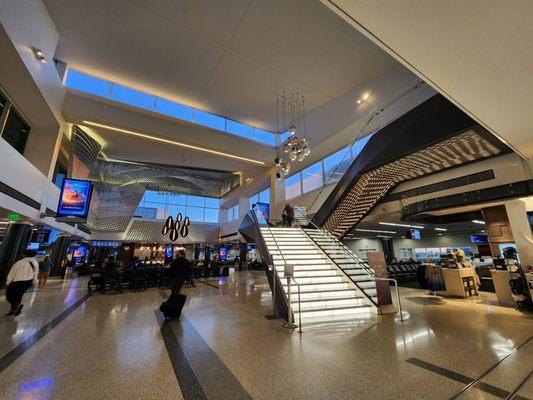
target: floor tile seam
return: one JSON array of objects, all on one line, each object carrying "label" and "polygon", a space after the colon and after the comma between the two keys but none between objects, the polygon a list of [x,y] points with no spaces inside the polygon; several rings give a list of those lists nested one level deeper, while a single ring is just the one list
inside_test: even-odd
[{"label": "floor tile seam", "polygon": [[[188,364],[200,383],[200,378],[195,374],[193,364],[195,360],[189,360],[187,353],[191,351],[191,349],[186,349],[184,346],[183,340],[179,338],[172,326],[175,323],[182,323],[185,329],[188,329],[193,335],[187,340],[192,341],[198,341],[203,343],[201,347],[205,353],[203,357],[212,357],[211,366],[220,363],[221,369],[217,375],[225,372],[231,378],[235,385],[232,389],[238,394],[238,398],[247,399],[251,399],[251,397],[247,390],[243,387],[241,383],[224,362],[217,354],[212,347],[202,336],[183,313],[180,319],[181,320],[169,321],[169,325],[174,333],[177,344],[181,350]],[[160,290],[160,294],[163,299],[167,298],[166,294]]]},{"label": "floor tile seam", "polygon": [[44,325],[36,332],[27,338],[0,358],[0,374],[20,358],[43,338],[51,332],[66,319],[88,299],[93,294],[89,292],[79,299],[73,304],[68,307],[55,317]]}]

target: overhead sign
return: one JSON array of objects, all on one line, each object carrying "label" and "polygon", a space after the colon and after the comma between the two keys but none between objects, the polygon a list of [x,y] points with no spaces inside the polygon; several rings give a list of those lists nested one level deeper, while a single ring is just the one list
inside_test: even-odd
[{"label": "overhead sign", "polygon": [[57,212],[57,217],[69,217],[81,220],[86,220],[90,203],[92,191],[92,183],[89,181],[65,178],[62,185]]},{"label": "overhead sign", "polygon": [[31,241],[30,239],[31,242],[40,243],[48,243],[52,231],[49,229],[42,227],[32,232]]},{"label": "overhead sign", "polygon": [[8,220],[11,221],[19,221],[20,219],[20,214],[12,212],[8,214]]}]

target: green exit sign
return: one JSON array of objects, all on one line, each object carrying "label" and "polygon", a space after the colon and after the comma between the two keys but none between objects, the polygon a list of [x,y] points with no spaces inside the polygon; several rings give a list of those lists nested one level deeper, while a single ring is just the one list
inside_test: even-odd
[{"label": "green exit sign", "polygon": [[20,219],[20,214],[16,213],[9,213],[8,216],[8,220],[11,221],[19,221]]}]

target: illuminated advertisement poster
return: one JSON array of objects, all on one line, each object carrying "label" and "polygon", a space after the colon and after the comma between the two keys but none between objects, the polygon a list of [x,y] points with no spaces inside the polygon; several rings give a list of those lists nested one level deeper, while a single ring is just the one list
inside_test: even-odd
[{"label": "illuminated advertisement poster", "polygon": [[165,264],[170,263],[173,259],[174,246],[170,244],[167,244],[165,247]]},{"label": "illuminated advertisement poster", "polygon": [[259,209],[265,219],[268,224],[269,221],[269,205],[268,203],[264,203],[258,202],[255,206]]},{"label": "illuminated advertisement poster", "polygon": [[57,213],[58,217],[77,217],[82,219],[86,218],[88,211],[91,197],[92,185],[90,181],[71,179],[64,179],[61,191]]},{"label": "illuminated advertisement poster", "polygon": [[87,252],[87,247],[85,246],[78,246],[78,247],[74,249],[73,256],[74,261],[78,264],[83,262],[85,259]]},{"label": "illuminated advertisement poster", "polygon": [[225,247],[220,247],[219,252],[219,257],[220,261],[226,261],[227,257],[227,248]]}]

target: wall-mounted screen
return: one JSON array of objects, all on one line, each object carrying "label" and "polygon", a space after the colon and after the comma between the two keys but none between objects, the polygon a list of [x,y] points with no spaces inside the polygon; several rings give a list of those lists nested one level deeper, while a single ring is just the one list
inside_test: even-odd
[{"label": "wall-mounted screen", "polygon": [[406,238],[409,239],[420,240],[421,238],[421,234],[419,229],[416,229],[412,228],[406,231]]},{"label": "wall-mounted screen", "polygon": [[57,217],[66,217],[83,220],[87,218],[91,198],[92,188],[92,183],[89,181],[73,179],[68,179],[64,179],[60,194],[59,202],[57,210]]},{"label": "wall-mounted screen", "polygon": [[473,234],[475,235],[470,235],[470,241],[475,244],[484,244],[488,243],[488,236],[483,234]]},{"label": "wall-mounted screen", "polygon": [[219,257],[220,261],[225,262],[227,258],[227,247],[220,247],[219,252]]}]

